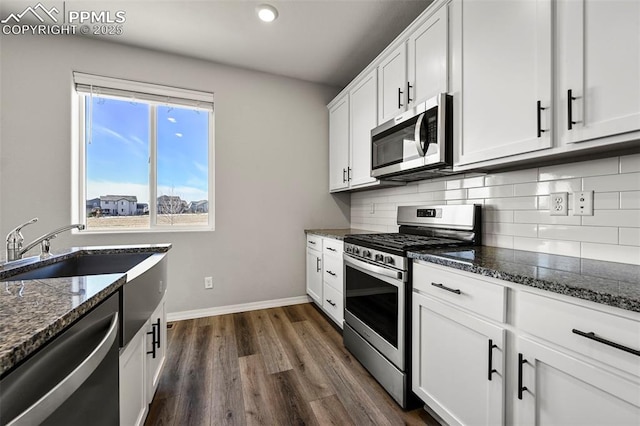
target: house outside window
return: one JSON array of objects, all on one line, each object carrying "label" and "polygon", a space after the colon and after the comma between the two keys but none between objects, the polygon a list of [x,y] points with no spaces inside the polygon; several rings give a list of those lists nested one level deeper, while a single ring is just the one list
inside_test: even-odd
[{"label": "house outside window", "polygon": [[78,73],[73,73],[76,96],[74,96],[73,115],[77,124],[74,136],[74,219],[86,225],[86,232],[205,231],[214,229],[214,133],[213,94]]}]

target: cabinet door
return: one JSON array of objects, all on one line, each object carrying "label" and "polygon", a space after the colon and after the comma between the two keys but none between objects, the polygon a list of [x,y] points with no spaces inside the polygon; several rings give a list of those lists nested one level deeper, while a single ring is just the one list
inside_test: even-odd
[{"label": "cabinet door", "polygon": [[412,306],[412,390],[450,425],[473,424],[496,425],[503,424],[504,414],[504,329],[450,307],[418,293],[414,292]]},{"label": "cabinet door", "polygon": [[363,80],[349,92],[350,104],[351,165],[350,186],[355,187],[375,182],[375,178],[371,177],[371,131],[377,124],[377,70],[375,70],[362,79]]},{"label": "cabinet door", "polygon": [[551,72],[551,0],[514,1],[492,0],[481,1],[459,0],[452,12],[455,30],[452,34],[453,41],[452,62],[459,65],[454,68],[454,99],[459,92],[459,99],[455,104],[459,131],[456,140],[457,147],[455,164],[460,165],[496,159],[551,147]]},{"label": "cabinet door", "polygon": [[409,105],[415,104],[435,96],[440,93],[448,92],[448,6],[444,5],[410,36],[408,44],[408,78],[410,85],[408,96]]},{"label": "cabinet door", "polygon": [[518,365],[514,366],[515,392],[526,387],[522,392],[521,399],[515,394],[516,401],[514,408],[515,424],[522,425],[570,424],[577,425],[640,425],[640,383],[632,381],[630,376],[618,376],[576,359],[564,353],[521,337],[516,339],[517,352],[524,357],[520,375]]},{"label": "cabinet door", "polygon": [[143,424],[147,413],[148,405],[146,397],[145,376],[145,359],[146,325],[132,338],[128,344],[122,351],[119,358],[119,366],[120,370],[119,374],[120,382],[119,394],[120,404],[120,425],[139,425]]},{"label": "cabinet door", "polygon": [[378,121],[380,124],[393,118],[401,112],[406,110],[406,89],[407,85],[406,70],[406,45],[404,43],[392,52],[382,61],[378,67],[379,89],[378,100],[379,104],[378,117]]},{"label": "cabinet door", "polygon": [[147,403],[150,404],[153,398],[158,385],[166,357],[166,320],[165,301],[163,300],[151,316],[147,327],[146,350],[146,371]]},{"label": "cabinet door", "polygon": [[322,276],[322,256],[321,252],[307,248],[306,265],[306,282],[307,294],[313,298],[318,303],[322,306],[322,287],[323,283]]},{"label": "cabinet door", "polygon": [[329,147],[330,153],[329,158],[330,180],[329,185],[330,191],[344,189],[348,187],[348,180],[347,178],[349,158],[349,98],[346,94],[342,99],[331,108],[329,112],[329,126],[330,124]]},{"label": "cabinet door", "polygon": [[[559,128],[562,142],[567,143],[577,142],[640,130],[640,53],[640,2],[633,0],[560,0],[557,6],[557,45],[559,106],[558,110]],[[569,101],[572,108],[571,131],[568,117]],[[568,90],[572,90],[572,101],[568,96]]]}]

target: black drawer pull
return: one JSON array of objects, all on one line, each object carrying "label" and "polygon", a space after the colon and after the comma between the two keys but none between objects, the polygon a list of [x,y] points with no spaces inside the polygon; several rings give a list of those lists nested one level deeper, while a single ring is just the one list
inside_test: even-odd
[{"label": "black drawer pull", "polygon": [[457,289],[453,289],[449,287],[442,285],[444,284],[432,282],[431,285],[439,288],[456,294],[460,294],[462,293],[461,290]]},{"label": "black drawer pull", "polygon": [[331,247],[327,247],[327,250],[334,251],[332,252],[337,252],[337,250]]},{"label": "black drawer pull", "polygon": [[335,307],[336,305],[336,303],[335,303],[329,299],[326,299],[326,300],[331,306]]},{"label": "black drawer pull", "polygon": [[158,334],[160,332],[159,327],[159,325],[157,329],[156,327],[157,327],[156,323],[152,323],[152,330],[151,332],[147,332],[147,335],[152,335],[152,346],[151,351],[146,352],[147,354],[151,354],[154,359],[156,358],[156,330],[158,330]]},{"label": "black drawer pull", "polygon": [[523,356],[520,352],[518,355],[518,399],[522,401],[523,392],[528,390],[527,386],[522,387],[523,381],[523,365],[528,362],[527,360],[523,358]]},{"label": "black drawer pull", "polygon": [[640,351],[620,344],[603,338],[598,336],[593,332],[584,332],[576,329],[572,329],[572,333],[576,334],[581,336],[615,348],[635,355],[640,357]]},{"label": "black drawer pull", "polygon": [[327,273],[335,277],[337,274],[329,270],[326,270]]},{"label": "black drawer pull", "polygon": [[311,244],[315,245],[317,243],[314,241],[309,240],[309,242],[308,240],[309,244]]},{"label": "black drawer pull", "polygon": [[498,371],[492,367],[493,355],[493,349],[498,347],[497,345],[493,344],[493,340],[489,338],[488,345],[488,380],[491,381],[492,379],[492,375],[493,373],[497,373]]}]

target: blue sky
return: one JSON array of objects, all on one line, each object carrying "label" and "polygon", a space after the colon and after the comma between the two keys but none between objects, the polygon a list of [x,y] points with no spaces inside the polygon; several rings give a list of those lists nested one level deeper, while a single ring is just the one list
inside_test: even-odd
[{"label": "blue sky", "polygon": [[[139,202],[148,203],[149,167],[149,142],[150,132],[149,113],[150,107],[145,104],[106,98],[94,97],[92,111],[87,104],[87,131],[91,130],[91,137],[87,147],[87,200],[109,194],[137,196]],[[187,202],[208,198],[208,173],[207,169],[208,153],[208,112],[178,107],[157,106],[157,116],[158,152],[157,156],[158,172],[158,195],[178,195]]]}]

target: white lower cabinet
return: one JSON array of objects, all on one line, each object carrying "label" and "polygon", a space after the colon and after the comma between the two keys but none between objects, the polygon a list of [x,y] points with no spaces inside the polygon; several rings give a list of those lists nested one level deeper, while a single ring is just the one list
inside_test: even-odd
[{"label": "white lower cabinet", "polygon": [[306,287],[307,293],[320,308],[341,328],[343,327],[344,310],[343,289],[343,242],[337,239],[310,234],[307,236],[306,275]]},{"label": "white lower cabinet", "polygon": [[322,288],[323,284],[322,277],[323,276],[322,269],[322,254],[320,251],[307,247],[306,252],[306,292],[314,301],[322,303]]},{"label": "white lower cabinet", "polygon": [[555,350],[547,346],[522,337],[516,339],[519,366],[516,372],[516,384],[517,400],[514,406],[515,420],[514,424],[523,425],[618,425],[640,425],[640,384],[627,377],[617,375],[591,364],[577,359],[562,351]]},{"label": "white lower cabinet", "polygon": [[413,318],[412,355],[413,362],[412,377],[412,387],[414,392],[445,421],[451,425],[499,425],[504,424],[504,351],[505,329],[446,305],[414,291],[412,311]]},{"label": "white lower cabinet", "polygon": [[166,357],[166,321],[165,300],[164,297],[147,322],[121,351],[119,356],[120,380],[120,425],[143,425],[148,413],[148,407],[152,400],[160,378]]}]

